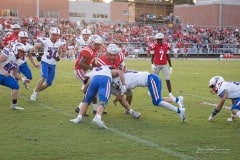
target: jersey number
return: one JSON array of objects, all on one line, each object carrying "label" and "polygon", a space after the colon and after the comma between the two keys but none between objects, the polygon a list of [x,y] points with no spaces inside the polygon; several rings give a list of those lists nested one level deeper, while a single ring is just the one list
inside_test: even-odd
[{"label": "jersey number", "polygon": [[48,50],[49,55],[48,53],[47,58],[47,59],[56,58],[57,50]]}]

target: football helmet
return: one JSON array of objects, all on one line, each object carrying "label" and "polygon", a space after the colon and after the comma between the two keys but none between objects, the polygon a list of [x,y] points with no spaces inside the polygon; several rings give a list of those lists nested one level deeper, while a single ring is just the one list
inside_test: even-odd
[{"label": "football helmet", "polygon": [[102,44],[103,43],[102,38],[98,35],[92,35],[89,39],[89,44]]},{"label": "football helmet", "polygon": [[114,77],[112,80],[112,86],[117,89],[120,89],[122,85],[122,83],[120,77],[118,76],[119,77]]},{"label": "football helmet", "polygon": [[221,85],[221,83],[225,81],[223,77],[219,76],[215,76],[211,78],[209,82],[209,87],[215,87],[219,85]]},{"label": "football helmet", "polygon": [[50,34],[56,34],[60,35],[60,30],[58,28],[54,27],[50,29]]},{"label": "football helmet", "polygon": [[116,44],[109,44],[107,47],[107,53],[111,54],[116,55],[120,52],[120,50]]},{"label": "football helmet", "polygon": [[21,28],[19,24],[16,23],[16,24],[11,25],[11,29],[20,29]]},{"label": "football helmet", "polygon": [[20,31],[18,35],[18,37],[22,38],[23,37],[28,37],[28,33],[25,31]]},{"label": "football helmet", "polygon": [[83,29],[81,33],[82,34],[90,34],[88,35],[92,34],[90,30],[88,29]]},{"label": "football helmet", "polygon": [[164,39],[164,34],[162,33],[158,33],[155,35],[155,39]]},{"label": "football helmet", "polygon": [[21,51],[25,53],[26,55],[26,49],[25,45],[21,43],[18,43],[14,45],[13,48],[14,54],[17,55],[19,50],[20,51]]}]

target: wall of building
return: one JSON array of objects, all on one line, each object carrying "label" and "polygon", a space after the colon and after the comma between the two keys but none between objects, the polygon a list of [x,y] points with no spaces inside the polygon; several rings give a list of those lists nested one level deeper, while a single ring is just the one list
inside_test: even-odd
[{"label": "wall of building", "polygon": [[128,11],[129,13],[128,8],[128,3],[124,2],[111,2],[110,5],[110,20],[113,22],[121,22],[125,23],[128,22],[128,14],[129,16]]},{"label": "wall of building", "polygon": [[[202,5],[204,4],[198,5],[180,5],[174,6],[174,14],[175,16],[179,16],[181,20],[183,25],[191,24],[195,25],[208,26],[221,26],[225,27],[230,26],[239,26],[240,24],[240,5],[217,4],[216,4],[208,4]],[[221,8],[222,5],[222,10]]]},{"label": "wall of building", "polygon": [[61,18],[68,19],[69,11],[69,0],[51,0],[51,3],[49,3],[49,0],[0,0],[0,10],[5,9],[16,9],[18,13],[18,18],[26,17],[30,17],[37,16],[37,2],[39,2],[39,12],[40,10],[51,11],[55,11],[59,13],[59,18]]},{"label": "wall of building", "polygon": [[[71,16],[69,17],[70,21],[80,22],[83,20],[87,22],[109,22],[110,20],[110,4],[104,3],[97,3],[86,1],[70,1],[69,4],[69,12],[77,12],[84,13],[85,15],[85,17],[73,17]],[[103,18],[99,17],[95,17],[93,16],[97,14],[98,15],[107,15],[107,17]]]}]

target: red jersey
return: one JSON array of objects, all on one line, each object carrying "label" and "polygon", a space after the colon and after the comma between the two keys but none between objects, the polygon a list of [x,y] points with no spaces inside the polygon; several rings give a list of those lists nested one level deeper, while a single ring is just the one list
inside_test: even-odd
[{"label": "red jersey", "polygon": [[85,57],[87,60],[86,64],[89,65],[91,65],[95,58],[97,54],[97,52],[93,51],[91,47],[89,46],[85,46],[87,47],[83,47],[75,63],[75,70],[82,69],[79,65],[80,59],[81,61],[82,57]]},{"label": "red jersey", "polygon": [[115,60],[111,60],[107,58],[106,54],[104,54],[100,57],[98,58],[97,65],[100,66],[109,65],[115,68],[116,69],[122,69],[122,66],[123,68],[125,64],[124,63],[124,55],[121,51],[116,58]]},{"label": "red jersey", "polygon": [[2,39],[4,46],[9,45],[11,41],[17,41],[18,39],[18,35],[17,35],[13,33],[7,35]]},{"label": "red jersey", "polygon": [[159,65],[163,65],[167,64],[168,60],[167,57],[167,53],[168,55],[167,51],[170,50],[169,45],[166,43],[164,43],[161,45],[157,43],[153,43],[155,44],[151,44],[149,47],[149,50],[153,50],[154,51],[154,55],[153,64]]}]

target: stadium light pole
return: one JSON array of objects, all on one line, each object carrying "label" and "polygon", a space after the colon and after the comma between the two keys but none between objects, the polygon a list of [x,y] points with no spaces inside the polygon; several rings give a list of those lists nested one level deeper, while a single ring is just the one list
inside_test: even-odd
[{"label": "stadium light pole", "polygon": [[39,19],[39,0],[36,0],[36,11],[37,13],[36,14]]},{"label": "stadium light pole", "polygon": [[220,0],[219,9],[219,26],[221,30],[222,27],[222,1],[224,0]]}]

